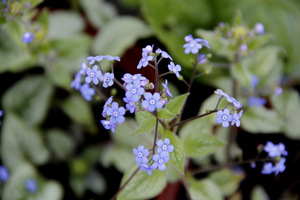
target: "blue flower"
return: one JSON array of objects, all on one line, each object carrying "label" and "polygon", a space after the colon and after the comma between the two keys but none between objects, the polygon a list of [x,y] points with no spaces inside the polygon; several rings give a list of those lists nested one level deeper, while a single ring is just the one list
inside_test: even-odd
[{"label": "blue flower", "polygon": [[106,55],[102,57],[108,60],[108,61],[112,61],[117,60],[115,61],[120,61],[120,57],[116,56],[114,57],[109,55]]},{"label": "blue flower", "polygon": [[285,149],[285,148],[284,144],[280,143],[278,145],[274,145],[272,142],[268,141],[264,147],[264,151],[268,152],[269,157],[280,157],[281,155],[286,156],[288,155],[288,153]]},{"label": "blue flower", "polygon": [[165,151],[168,152],[173,152],[174,150],[174,146],[170,144],[170,139],[166,138],[165,137],[164,141],[162,140],[158,140],[156,144],[158,146],[157,153],[160,154]]},{"label": "blue flower", "polygon": [[280,172],[283,172],[286,168],[285,164],[286,160],[286,158],[282,158],[278,161],[280,162],[277,162],[273,169],[274,174],[276,175]]},{"label": "blue flower", "polygon": [[153,167],[148,164],[140,163],[136,164],[140,167],[140,170],[145,171],[147,171],[148,175],[152,175],[152,170],[154,170]]},{"label": "blue flower", "polygon": [[103,60],[104,57],[100,55],[95,57],[91,56],[90,56],[85,59],[89,60],[89,65],[91,65],[95,63],[97,60],[99,62]]},{"label": "blue flower", "polygon": [[265,30],[264,29],[264,25],[262,23],[258,23],[254,25],[256,26],[254,28],[256,33],[260,35],[263,34],[264,34]]},{"label": "blue flower", "polygon": [[127,89],[126,94],[129,96],[127,97],[131,97],[135,102],[139,101],[140,97],[140,95],[143,95],[145,91],[145,89],[141,87],[139,86],[141,85],[137,85],[129,84],[127,85],[126,86],[126,91]]},{"label": "blue flower", "polygon": [[141,85],[141,84],[142,81],[146,81],[146,78],[140,74],[136,74],[132,75],[128,73],[127,73],[125,74],[124,74],[122,79],[125,83],[130,84],[128,83],[133,83],[135,85]]},{"label": "blue flower", "polygon": [[177,64],[175,67],[175,64],[172,62],[170,62],[169,66],[168,64],[168,68],[171,72],[175,73],[175,74],[177,77],[178,79],[180,76],[179,72],[181,71],[181,66]]},{"label": "blue flower", "polygon": [[74,89],[79,90],[81,85],[81,74],[80,73],[76,73],[75,76],[74,80],[72,81],[70,86],[72,87],[70,88],[76,88]]},{"label": "blue flower", "polygon": [[243,111],[242,109],[239,114],[235,113],[234,112],[232,123],[231,121],[231,125],[232,127],[235,123],[238,128],[240,125],[241,124],[239,119],[241,118]]},{"label": "blue flower", "polygon": [[3,166],[0,166],[0,183],[3,181],[4,182],[8,180],[9,178],[9,174],[7,168]]},{"label": "blue flower", "polygon": [[224,92],[224,96],[228,102],[233,104],[234,107],[238,109],[242,107],[242,104],[233,97],[230,96],[225,93]]},{"label": "blue flower", "polygon": [[248,98],[248,104],[249,106],[253,106],[257,107],[264,106],[267,102],[268,101],[264,98],[251,96]]},{"label": "blue flower", "polygon": [[168,82],[166,78],[165,83],[162,83],[163,86],[165,90],[166,95],[168,95],[172,97],[173,97],[173,96],[170,91],[168,87]]},{"label": "blue flower", "polygon": [[197,59],[198,60],[198,64],[205,64],[206,63],[208,59],[207,60],[207,55],[205,54],[200,54]]},{"label": "blue flower", "polygon": [[245,44],[241,44],[239,47],[239,51],[243,52],[248,50],[248,46]]},{"label": "blue flower", "polygon": [[33,194],[34,192],[35,194],[38,189],[38,185],[35,179],[31,178],[27,178],[29,179],[26,179],[24,185],[25,183],[25,187],[28,192],[32,194]]},{"label": "blue flower", "polygon": [[[0,117],[4,116],[3,115],[3,111],[1,109],[0,111]],[[1,120],[0,122],[0,127],[1,125]]]},{"label": "blue flower", "polygon": [[113,102],[110,107],[107,108],[107,112],[106,112],[110,117],[110,121],[113,123],[123,123],[125,121],[125,117],[123,116],[125,113],[126,112],[124,107],[119,107],[118,103],[114,102]]},{"label": "blue flower", "polygon": [[148,66],[149,62],[149,61],[153,60],[153,56],[148,56],[144,57],[144,55],[139,62],[138,67],[137,65],[137,69],[141,69],[139,68],[144,67]]},{"label": "blue flower", "polygon": [[33,42],[34,38],[34,34],[30,32],[25,32],[22,37],[22,42],[26,44],[29,43]]},{"label": "blue flower", "polygon": [[263,174],[271,174],[273,171],[273,164],[270,162],[266,163],[265,163],[261,172]]},{"label": "blue flower", "polygon": [[256,75],[252,75],[251,78],[251,84],[253,91],[255,89],[259,82],[258,77]]},{"label": "blue flower", "polygon": [[82,75],[87,75],[86,70],[87,72],[88,67],[84,61],[81,66],[81,70],[78,72]]},{"label": "blue flower", "polygon": [[113,85],[114,74],[112,73],[108,73],[108,72],[104,74],[103,79],[103,87],[106,88]]},{"label": "blue flower", "polygon": [[229,110],[228,109],[224,109],[224,111],[220,110],[217,112],[218,118],[216,120],[217,123],[222,123],[223,128],[224,127],[228,127],[229,126],[229,122],[233,120],[233,116],[231,115]]},{"label": "blue flower", "polygon": [[148,45],[142,49],[142,55],[143,57],[147,57],[149,54],[153,52],[153,46],[155,45],[149,46],[151,45]]},{"label": "blue flower", "polygon": [[167,52],[163,51],[162,50],[158,48],[156,51],[157,54],[162,54],[160,55],[164,58],[169,58],[170,60],[174,60],[172,58]]},{"label": "blue flower", "polygon": [[214,91],[214,93],[219,95],[219,98],[221,98],[225,96],[226,95],[228,95],[221,90],[222,89],[216,89],[218,90]]},{"label": "blue flower", "polygon": [[159,168],[158,169],[161,171],[165,170],[166,168],[165,162],[166,164],[169,160],[170,159],[169,154],[167,151],[164,151],[160,154],[154,154],[152,158],[153,158],[154,163],[152,165],[153,169]]},{"label": "blue flower", "polygon": [[149,154],[149,150],[144,148],[144,146],[142,145],[140,145],[137,150],[135,147],[133,150],[134,155],[136,156],[135,160],[138,164],[141,163],[145,164],[148,163],[148,159],[147,157]]},{"label": "blue flower", "polygon": [[105,117],[106,117],[107,114],[106,113],[108,108],[108,104],[109,105],[112,103],[113,97],[112,95],[109,99],[108,97],[108,99],[105,103],[104,108],[103,106],[102,116]]},{"label": "blue flower", "polygon": [[126,93],[125,95],[127,96],[123,98],[123,100],[126,104],[126,107],[128,111],[129,109],[130,113],[133,113],[137,108],[135,102],[137,102],[133,100],[131,96],[130,96]]},{"label": "blue flower", "polygon": [[95,66],[91,69],[92,68],[87,68],[86,72],[87,74],[86,78],[85,79],[86,83],[90,83],[92,80],[93,82],[96,86],[99,82],[99,79],[102,80],[102,74],[100,70],[98,70],[98,66],[97,65],[93,65]]},{"label": "blue flower", "polygon": [[110,131],[115,132],[115,130],[116,124],[112,123],[111,121],[105,120],[101,120],[101,122],[104,128],[108,130],[112,130]]},{"label": "blue flower", "polygon": [[147,111],[152,112],[156,109],[155,108],[161,109],[159,108],[162,108],[163,104],[160,100],[160,94],[156,92],[153,95],[149,92],[148,92],[144,94],[145,99],[146,100],[142,101],[142,106],[143,108],[149,110]]},{"label": "blue flower", "polygon": [[80,87],[80,91],[83,97],[88,101],[89,101],[91,100],[93,95],[95,94],[95,90],[92,88],[90,88],[89,84],[85,83]]},{"label": "blue flower", "polygon": [[191,35],[187,35],[189,36],[185,36],[185,40],[187,43],[182,46],[185,48],[185,54],[189,54],[191,51],[193,54],[197,54],[202,47],[205,46],[210,49],[209,42],[203,39],[198,38],[194,39],[193,38]]}]

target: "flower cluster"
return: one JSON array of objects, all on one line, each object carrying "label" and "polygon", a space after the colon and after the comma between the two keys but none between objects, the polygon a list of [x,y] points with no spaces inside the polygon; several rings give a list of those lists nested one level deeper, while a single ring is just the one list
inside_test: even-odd
[{"label": "flower cluster", "polygon": [[1,183],[2,182],[6,182],[9,178],[9,174],[7,168],[3,166],[0,166],[0,185]]},{"label": "flower cluster", "polygon": [[30,9],[31,5],[32,4],[28,1],[9,0],[8,0],[2,0],[2,5],[7,6],[4,9],[3,13],[3,17],[4,17],[9,20],[11,20],[15,18],[13,17],[23,16],[25,11],[29,9]]},{"label": "flower cluster", "polygon": [[204,46],[208,48],[210,48],[209,43],[209,42],[203,39],[197,38],[194,39],[192,35],[191,34],[184,37],[186,38],[184,38],[185,42],[187,43],[182,46],[185,48],[185,54],[193,53],[194,54],[198,54],[199,50]]},{"label": "flower cluster", "polygon": [[35,179],[31,178],[29,178],[25,180],[24,184],[27,191],[31,194],[32,194],[36,193],[38,189],[38,185]]},{"label": "flower cluster", "polygon": [[135,160],[142,171],[147,171],[148,175],[152,175],[152,170],[158,169],[163,172],[166,168],[166,164],[170,159],[169,153],[174,151],[174,146],[170,144],[170,140],[167,138],[163,139],[165,140],[158,140],[156,143],[157,148],[156,150],[157,154],[156,152],[149,161],[148,157],[150,154],[148,149],[147,149],[142,145],[139,146],[138,149],[134,148],[133,151],[134,155],[136,156]]},{"label": "flower cluster", "polygon": [[82,63],[81,68],[75,75],[74,79],[71,83],[71,88],[75,88],[75,89],[80,91],[82,95],[87,101],[91,101],[92,97],[95,93],[94,87],[93,89],[90,84],[98,85],[101,81],[102,82],[102,86],[105,88],[109,87],[113,85],[114,75],[113,73],[104,73],[99,62],[106,58],[109,61],[116,61],[114,60],[120,61],[120,57],[114,57],[109,55],[105,55],[105,56],[100,55],[95,57],[91,56],[87,57],[85,61]]},{"label": "flower cluster", "polygon": [[218,94],[220,99],[224,97],[227,101],[227,102],[232,104],[234,109],[230,110],[226,108],[223,110],[219,110],[217,113],[218,118],[216,120],[217,123],[222,124],[223,127],[227,127],[229,126],[229,122],[231,122],[231,126],[236,125],[238,128],[240,125],[240,119],[242,115],[243,111],[242,109],[238,114],[237,109],[240,109],[242,106],[242,104],[233,97],[230,96],[224,92],[220,89],[215,90],[215,94]]},{"label": "flower cluster", "polygon": [[285,149],[285,145],[281,143],[280,143],[276,145],[269,141],[268,141],[264,147],[264,151],[266,151],[267,152],[269,157],[273,158],[277,158],[277,161],[274,167],[272,162],[265,163],[261,172],[263,174],[270,174],[274,172],[275,176],[276,175],[280,172],[282,172],[284,171],[286,167],[285,166],[286,158],[281,156],[287,156],[288,154],[288,153]]}]

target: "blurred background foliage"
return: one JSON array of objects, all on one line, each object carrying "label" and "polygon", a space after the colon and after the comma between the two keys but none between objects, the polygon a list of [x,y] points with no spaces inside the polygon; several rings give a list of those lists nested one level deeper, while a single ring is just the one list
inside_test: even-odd
[{"label": "blurred background foliage", "polygon": [[[0,31],[0,52],[1,108],[4,114],[1,127],[1,163],[9,169],[10,179],[7,183],[1,183],[1,191],[3,199],[85,199],[89,198],[108,199],[117,191],[123,173],[128,177],[131,171],[134,158],[131,149],[146,141],[151,144],[152,133],[130,137],[133,131],[139,127],[139,123],[130,118],[113,134],[109,134],[100,124],[103,101],[101,97],[96,97],[90,102],[85,101],[79,94],[70,88],[70,84],[84,59],[88,56],[104,55],[121,56],[121,62],[116,65],[116,75],[120,77],[121,72],[134,72],[141,56],[141,48],[152,43],[166,50],[183,69],[182,72],[187,80],[192,71],[191,56],[183,53],[184,36],[190,34],[210,41],[212,58],[200,69],[209,73],[198,79],[193,91],[197,93],[202,88],[201,98],[196,95],[190,97],[200,108],[200,102],[204,101],[199,114],[212,107],[211,100],[217,97],[209,96],[215,88],[220,88],[229,93],[233,93],[232,78],[238,82],[237,96],[246,107],[242,120],[242,130],[247,138],[251,134],[272,135],[252,143],[253,146],[271,139],[274,134],[280,133],[275,142],[283,140],[289,144],[288,151],[295,150],[291,155],[290,162],[291,170],[299,166],[299,150],[294,145],[299,145],[300,133],[300,125],[298,115],[300,111],[299,91],[300,75],[300,25],[300,2],[296,0],[246,0],[242,1],[226,0],[190,0],[186,2],[179,0],[72,0],[68,1],[28,0],[9,0],[1,2]],[[249,195],[247,199],[275,199],[281,197],[287,198],[299,198],[299,188],[298,175],[276,192],[271,193],[271,188],[255,186],[245,191],[239,190],[241,178],[247,179],[247,174],[234,173],[229,170],[222,170],[198,180],[188,177],[192,197],[202,196],[208,199],[238,199]],[[235,34],[251,30],[258,21],[263,24],[267,33],[248,45],[249,50],[254,54],[236,63],[235,56],[238,47],[231,44],[229,40],[218,34],[216,27],[222,22],[230,26]],[[180,132],[187,156],[203,167],[210,158],[199,160],[189,143],[193,129],[212,132],[214,119],[210,117],[202,122],[198,121],[185,126]],[[269,102],[263,107],[247,107],[247,100],[250,94],[254,93],[251,88],[251,75],[257,75],[259,82],[256,91]],[[35,178],[40,188],[35,196],[25,190],[24,181],[28,178]],[[168,166],[167,177],[168,182],[173,184],[180,179],[180,172]],[[23,34],[28,31],[35,33],[34,42],[24,45],[21,40]],[[170,80],[173,94],[183,92],[181,83]],[[232,147],[248,150],[248,143],[235,141]],[[217,151],[213,162],[223,162],[225,152]],[[139,195],[131,192],[121,194],[120,199],[129,199]],[[166,184],[159,174],[154,174],[152,178],[162,185]],[[253,185],[274,179],[259,175],[260,181],[256,181]],[[283,93],[279,96],[273,95],[276,86],[283,88]],[[226,141],[223,131],[218,128],[215,134]],[[145,195],[150,198],[162,191],[158,190]],[[11,6],[5,17],[3,14],[8,2]],[[220,64],[231,65],[230,70],[217,66]],[[190,106],[190,116],[198,112]],[[105,71],[110,69],[108,63],[103,66]],[[287,180],[290,176],[284,176],[280,181]],[[31,7],[25,8],[29,2]]]}]

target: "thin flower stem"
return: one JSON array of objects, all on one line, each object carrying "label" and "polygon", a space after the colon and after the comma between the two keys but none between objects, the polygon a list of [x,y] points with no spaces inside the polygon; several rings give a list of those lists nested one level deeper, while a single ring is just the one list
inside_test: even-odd
[{"label": "thin flower stem", "polygon": [[156,67],[150,63],[148,65],[154,69],[156,69]]},{"label": "thin flower stem", "polygon": [[99,95],[104,98],[105,101],[109,100],[108,99],[108,97],[102,92],[100,88],[99,89],[96,85],[92,84],[91,83],[92,86]]},{"label": "thin flower stem", "polygon": [[211,110],[208,112],[201,115],[200,115],[193,117],[190,118],[174,124],[173,125],[172,124],[170,128],[172,129],[173,127],[182,125],[183,124],[196,119],[206,116],[219,111],[220,110],[214,109],[216,110]]},{"label": "thin flower stem", "polygon": [[126,89],[117,79],[113,78],[113,81],[120,87],[125,91],[126,91]]},{"label": "thin flower stem", "polygon": [[153,145],[152,149],[153,153],[154,156],[155,153],[155,149],[156,143],[158,132],[158,120],[159,122],[158,116],[156,119],[155,132]]},{"label": "thin flower stem", "polygon": [[120,189],[119,187],[119,189],[115,195],[111,198],[111,200],[115,200],[119,194],[128,184],[137,173],[140,169],[139,166],[134,172],[128,179],[121,187]]},{"label": "thin flower stem", "polygon": [[203,72],[199,74],[194,77],[195,79],[206,74],[207,73]]},{"label": "thin flower stem", "polygon": [[170,71],[167,72],[159,75],[159,77],[162,77],[171,73]]}]

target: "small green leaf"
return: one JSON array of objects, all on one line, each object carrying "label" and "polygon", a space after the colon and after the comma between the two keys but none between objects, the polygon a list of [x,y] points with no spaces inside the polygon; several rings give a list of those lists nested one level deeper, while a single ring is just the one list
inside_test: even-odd
[{"label": "small green leaf", "polygon": [[95,124],[92,111],[90,106],[83,98],[78,95],[72,95],[62,103],[62,110],[73,120],[77,123],[84,125],[89,129],[92,133],[96,131],[97,128]]},{"label": "small green leaf", "polygon": [[106,183],[104,178],[101,174],[96,171],[92,171],[87,175],[86,180],[86,184],[87,188],[91,190],[92,191],[97,194],[101,194],[105,192],[106,188]]},{"label": "small green leaf", "polygon": [[184,164],[185,158],[183,144],[181,140],[174,134],[171,131],[167,130],[166,129],[164,136],[164,138],[169,138],[171,142],[170,145],[171,143],[174,147],[174,151],[170,153],[170,161],[177,169],[178,170],[183,174],[184,172]]},{"label": "small green leaf", "polygon": [[193,158],[202,158],[214,152],[219,148],[225,145],[226,144],[222,142],[213,136],[208,134],[204,134],[200,132],[195,130],[194,132],[185,138],[183,142],[186,155]]},{"label": "small green leaf", "polygon": [[223,196],[228,196],[232,194],[238,189],[240,181],[243,179],[243,176],[241,175],[234,174],[231,170],[227,169],[223,169],[218,171],[217,171],[210,174],[209,176],[212,181],[219,186],[220,189],[223,194]]},{"label": "small green leaf", "polygon": [[175,115],[178,115],[180,112],[186,100],[189,95],[189,93],[185,93],[187,94],[183,94],[172,99],[167,103],[165,109],[166,107],[166,111],[167,110]]},{"label": "small green leaf", "polygon": [[255,186],[252,191],[251,194],[251,198],[249,199],[254,200],[270,200],[269,196],[268,195],[262,186]]},{"label": "small green leaf", "polygon": [[273,110],[269,110],[263,107],[249,107],[248,109],[244,111],[240,121],[241,121],[241,126],[246,130],[252,133],[278,133],[282,131],[283,131],[284,125],[284,124],[281,120],[277,112]]},{"label": "small green leaf", "polygon": [[5,94],[3,98],[3,106],[5,109],[5,111],[9,111],[14,113],[23,118],[28,125],[33,126],[40,124],[44,119],[46,117],[46,113],[50,104],[53,92],[53,88],[50,82],[42,76],[32,76],[30,77],[26,77],[19,81],[10,88]]},{"label": "small green leaf", "polygon": [[138,111],[136,112],[135,113],[135,117],[137,122],[141,122],[145,120],[150,118],[154,118],[154,114],[153,116],[149,111]]},{"label": "small green leaf", "polygon": [[155,129],[156,119],[157,118],[152,117],[154,118],[150,118],[145,120],[141,122],[139,127],[133,132],[131,136],[142,134],[148,133],[154,129]]},{"label": "small green leaf", "polygon": [[231,72],[232,74],[238,81],[241,85],[245,86],[250,89],[251,85],[251,74],[247,68],[240,64],[234,64],[231,68]]},{"label": "small green leaf", "polygon": [[198,181],[197,181],[192,178],[190,178],[187,180],[189,184],[188,190],[192,199],[214,200],[222,200],[223,198],[222,194],[218,186],[212,181],[208,179],[202,179]]},{"label": "small green leaf", "polygon": [[[164,172],[157,170],[153,170],[151,176],[148,175],[147,172],[139,170],[135,176],[132,179],[120,193],[117,198],[117,200],[122,200],[143,199],[149,199],[154,197],[161,193],[166,185],[167,181],[166,180],[166,176]],[[135,171],[138,167],[135,162],[135,164],[130,167],[124,175],[121,182],[122,186]]]},{"label": "small green leaf", "polygon": [[298,105],[297,107],[293,108],[293,112],[292,110],[288,115],[285,120],[286,121],[285,134],[290,138],[295,139],[299,139],[300,137],[300,132],[299,134],[300,127],[299,118],[298,118],[300,111],[300,106]]}]

